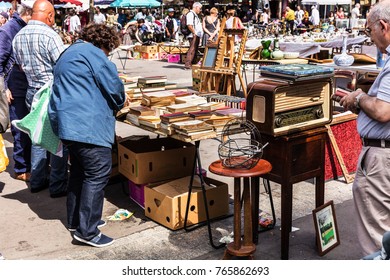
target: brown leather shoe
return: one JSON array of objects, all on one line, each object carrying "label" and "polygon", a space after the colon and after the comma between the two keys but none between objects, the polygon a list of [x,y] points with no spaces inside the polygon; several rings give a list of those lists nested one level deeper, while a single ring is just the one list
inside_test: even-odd
[{"label": "brown leather shoe", "polygon": [[30,173],[28,172],[26,173],[15,173],[14,178],[18,180],[23,180],[21,181],[29,182],[30,180]]}]

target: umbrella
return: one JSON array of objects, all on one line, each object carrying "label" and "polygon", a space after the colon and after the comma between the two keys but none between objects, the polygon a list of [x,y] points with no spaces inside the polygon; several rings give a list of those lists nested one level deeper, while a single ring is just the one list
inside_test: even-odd
[{"label": "umbrella", "polygon": [[0,11],[6,11],[13,6],[11,5],[13,4],[6,2],[2,2],[4,1],[0,2]]},{"label": "umbrella", "polygon": [[155,0],[115,0],[114,2],[110,4],[110,7],[147,7],[151,8],[153,7],[157,7],[161,6],[161,3]]},{"label": "umbrella", "polygon": [[82,6],[83,4],[83,3],[77,0],[60,0],[61,2],[73,4],[78,6]]}]

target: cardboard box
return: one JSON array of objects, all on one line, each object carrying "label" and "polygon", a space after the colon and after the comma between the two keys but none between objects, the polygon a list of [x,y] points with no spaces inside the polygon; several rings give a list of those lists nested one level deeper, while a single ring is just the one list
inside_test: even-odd
[{"label": "cardboard box", "polygon": [[195,152],[195,147],[192,143],[187,143],[171,138],[158,138],[139,141],[123,141],[118,144],[119,166],[119,172],[137,184],[151,183],[166,180],[174,179],[186,176],[192,174]]},{"label": "cardboard box", "polygon": [[118,142],[129,140],[136,141],[144,139],[149,139],[149,136],[147,135],[134,135],[124,138],[115,139],[115,142],[112,147],[112,163],[111,178],[116,176],[120,175],[119,170],[119,166],[118,161],[119,163],[118,156]]},{"label": "cardboard box", "polygon": [[159,58],[159,53],[154,53],[143,52],[141,53],[141,57],[142,59],[151,60],[158,60]]},{"label": "cardboard box", "polygon": [[170,63],[179,63],[180,61],[180,54],[168,54],[167,57],[167,61]]},{"label": "cardboard box", "polygon": [[147,53],[154,54],[159,52],[159,47],[160,46],[156,45],[149,46],[143,45],[140,46],[136,49],[140,51],[139,52],[143,53]]},{"label": "cardboard box", "polygon": [[130,180],[128,181],[129,193],[129,197],[137,204],[142,208],[144,209],[145,208],[144,203],[145,199],[144,194],[144,187],[148,184],[137,184]]},{"label": "cardboard box", "polygon": [[[155,187],[145,187],[145,215],[153,220],[166,227],[175,230],[183,228],[184,224],[185,214],[188,197],[188,190],[190,179],[190,175]],[[228,184],[210,178],[204,177],[205,181],[208,186],[206,188],[206,195],[208,203],[209,219],[228,214],[229,208]],[[199,177],[195,175],[191,196],[187,222],[188,226],[202,222],[206,220],[206,215],[203,195],[200,183]]]}]

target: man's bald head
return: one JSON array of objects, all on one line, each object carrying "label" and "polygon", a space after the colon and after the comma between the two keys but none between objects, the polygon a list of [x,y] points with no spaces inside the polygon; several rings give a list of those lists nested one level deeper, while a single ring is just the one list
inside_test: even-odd
[{"label": "man's bald head", "polygon": [[37,20],[42,22],[50,26],[54,26],[54,18],[55,14],[54,7],[49,1],[45,0],[36,0],[34,4],[32,10],[32,20]]}]

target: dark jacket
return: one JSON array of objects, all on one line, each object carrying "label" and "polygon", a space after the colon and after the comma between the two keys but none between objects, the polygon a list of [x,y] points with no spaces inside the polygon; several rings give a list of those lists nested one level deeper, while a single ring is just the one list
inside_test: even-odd
[{"label": "dark jacket", "polygon": [[14,60],[12,48],[12,41],[16,34],[25,26],[26,26],[26,22],[16,13],[14,13],[12,19],[0,28],[0,75],[6,76],[6,79],[5,79],[7,87],[11,90],[13,97],[25,97],[28,84],[27,80],[23,71],[21,71],[18,65],[14,65],[15,60]]}]

